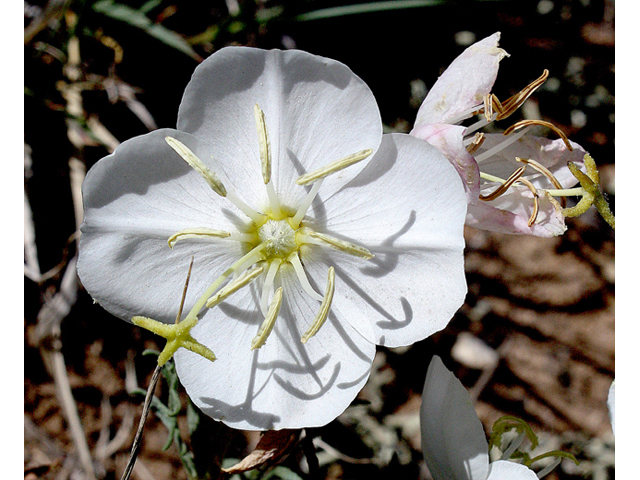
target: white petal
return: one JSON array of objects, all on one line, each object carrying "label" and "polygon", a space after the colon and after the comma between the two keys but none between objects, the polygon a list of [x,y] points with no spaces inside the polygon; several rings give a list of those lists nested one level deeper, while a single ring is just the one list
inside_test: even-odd
[{"label": "white petal", "polygon": [[434,356],[428,370],[423,392],[420,416],[422,446],[425,459],[431,473],[435,480],[486,480],[489,468],[488,445],[483,427],[474,409],[467,391],[461,383],[444,365],[439,357]]},{"label": "white petal", "polygon": [[615,381],[611,384],[608,395],[607,404],[609,411],[612,429],[615,436]]},{"label": "white petal", "polygon": [[524,465],[509,461],[497,461],[490,464],[488,480],[537,480],[537,476],[534,471]]},{"label": "white petal", "polygon": [[480,177],[478,165],[474,158],[469,154],[464,145],[463,141],[466,128],[461,126],[442,124],[424,124],[419,127],[412,130],[411,134],[428,142],[432,145],[439,149],[456,169],[462,180],[466,190],[469,203],[474,203],[478,201]]},{"label": "white petal", "polygon": [[197,297],[240,252],[240,243],[222,239],[207,243],[185,241],[177,243],[172,250],[166,242],[171,235],[185,228],[206,227],[235,232],[233,208],[228,202],[215,194],[200,175],[175,153],[164,140],[166,135],[178,138],[200,156],[205,156],[206,152],[193,137],[174,130],[159,130],[122,143],[113,153],[90,168],[83,185],[85,213],[79,249],[78,273],[84,286],[98,303],[115,315],[127,320],[136,315],[143,315],[166,321],[175,321],[191,258],[196,256],[186,306],[194,302]]},{"label": "white petal", "polygon": [[497,76],[499,61],[508,54],[497,46],[501,34],[498,32],[472,45],[453,61],[433,86],[419,109],[415,125],[417,127],[423,124],[442,123],[452,123],[452,119],[459,117],[473,107],[482,104],[485,96],[489,94]]},{"label": "white petal", "polygon": [[460,178],[454,169],[436,148],[423,141],[407,135],[384,135],[380,150],[361,174],[337,194],[312,208],[310,224],[312,229],[364,246],[376,256],[367,260],[323,247],[314,247],[305,260],[311,276],[320,284],[324,284],[327,268],[332,265],[337,269],[334,305],[361,334],[374,343],[392,346],[407,345],[423,339],[445,327],[464,300],[466,289],[463,264],[464,240],[462,234],[467,202]]},{"label": "white petal", "polygon": [[299,286],[293,272],[289,271],[283,284],[284,298],[283,305],[273,331],[261,348],[251,352],[251,340],[256,334],[263,318],[257,305],[260,285],[242,291],[205,315],[192,331],[193,335],[216,353],[217,361],[211,362],[182,348],[175,355],[178,374],[190,397],[202,411],[234,428],[253,430],[313,427],[327,424],[344,411],[367,381],[376,347],[358,335],[349,324],[332,313],[318,333],[305,344],[301,343],[301,337],[316,314],[320,302],[311,299]]},{"label": "white petal", "polygon": [[[564,188],[571,187],[578,182],[566,166],[569,161],[573,162],[583,170],[585,151],[581,146],[574,142],[570,142],[574,150],[569,150],[561,139],[552,140],[547,138],[530,135],[525,135],[496,154],[478,163],[481,171],[505,179],[509,177],[515,170],[524,164],[515,161],[515,157],[534,160],[548,168]],[[529,166],[524,177],[532,182],[537,188],[554,188],[547,178]],[[501,134],[486,134],[482,146],[476,156],[493,147],[508,138]]]},{"label": "white petal", "polygon": [[[272,180],[282,203],[294,209],[307,190],[293,183],[299,176],[364,149],[377,149],[381,139],[382,127],[377,104],[370,89],[346,66],[336,61],[299,51],[262,50],[243,47],[229,47],[221,49],[198,66],[184,94],[178,117],[178,129],[191,133],[210,145],[213,155],[223,166],[224,173],[235,184],[244,188],[238,192],[245,200],[258,199],[266,206],[267,198],[264,187],[255,188],[261,181],[258,137],[254,117],[254,105],[258,104],[265,115],[272,156]],[[366,164],[366,160],[326,179],[322,187],[326,194],[338,189],[356,175]],[[244,186],[245,179],[249,181],[249,186]]]},{"label": "white petal", "polygon": [[[542,237],[550,237],[562,235],[567,229],[559,204],[553,202],[544,194],[539,194],[539,211],[535,222],[531,227],[527,224],[534,208],[533,195],[529,189],[521,185],[513,185],[507,193],[489,202],[481,201],[473,205],[469,205],[467,215],[466,224],[479,229],[510,234],[524,234]],[[488,187],[481,193],[486,194],[495,189],[497,184],[492,187]]]}]

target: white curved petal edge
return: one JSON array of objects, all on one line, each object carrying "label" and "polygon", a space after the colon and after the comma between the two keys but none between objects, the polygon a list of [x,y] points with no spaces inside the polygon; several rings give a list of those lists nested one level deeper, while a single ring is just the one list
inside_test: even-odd
[{"label": "white curved petal edge", "polygon": [[485,432],[472,404],[469,394],[460,381],[444,365],[440,357],[434,356],[430,364],[425,382],[420,413],[422,450],[428,467],[435,480],[486,480],[489,470],[488,445]]},{"label": "white curved petal edge", "polygon": [[615,436],[615,379],[611,385],[609,390],[607,402],[611,423],[612,429]]},{"label": "white curved petal edge", "polygon": [[509,461],[499,460],[490,464],[487,480],[537,480],[538,478],[534,471],[524,465]]},{"label": "white curved petal edge", "polygon": [[464,221],[467,205],[461,181],[455,170],[437,149],[425,142],[405,134],[384,135],[380,149],[364,170],[349,184],[319,205],[310,214],[310,226],[321,225],[336,236],[366,247],[375,256],[364,263],[358,258],[336,251],[319,251],[317,256],[312,255],[306,265],[313,280],[320,285],[324,285],[328,265],[336,265],[336,291],[332,307],[341,313],[361,335],[373,343],[393,347],[412,344],[444,328],[463,303],[467,291],[464,270]]},{"label": "white curved petal edge", "polygon": [[419,128],[422,124],[445,123],[455,123],[455,119],[459,120],[471,116],[470,109],[483,103],[484,97],[489,94],[497,76],[499,62],[508,54],[498,46],[501,33],[497,32],[492,35],[470,46],[453,61],[432,87],[420,108],[417,115],[415,126]]},{"label": "white curved petal edge", "polygon": [[[197,173],[171,149],[165,140],[167,136],[177,138],[201,158],[210,158],[207,147],[190,135],[171,129],[162,129],[123,142],[113,153],[96,163],[88,172],[83,184],[84,217],[79,244],[78,274],[83,285],[98,303],[113,314],[128,321],[135,315],[144,315],[169,323],[174,322],[192,255],[196,257],[186,301],[186,305],[193,304],[199,293],[206,288],[212,274],[221,271],[236,254],[239,246],[218,241],[216,248],[211,248],[211,244],[194,243],[191,249],[169,248],[167,241],[172,234],[186,228],[213,225],[222,231],[235,228],[229,218],[221,209],[221,198],[214,193]],[[209,167],[215,170],[216,166],[209,162]]]},{"label": "white curved petal edge", "polygon": [[[250,161],[260,161],[256,129],[244,127],[254,125],[254,105],[258,104],[264,112],[269,137],[272,158],[281,160],[272,164],[274,186],[284,204],[291,205],[299,202],[302,189],[296,188],[295,181],[301,174],[315,170],[331,162],[365,149],[377,150],[381,140],[382,124],[377,102],[368,86],[345,65],[337,61],[298,50],[264,50],[247,47],[224,47],[198,65],[184,93],[178,115],[177,129],[194,135],[211,146],[223,172],[242,194],[245,181],[251,180],[252,185],[261,179],[260,172]],[[325,179],[322,188],[324,195],[332,193],[352,179],[367,164],[365,160]],[[264,198],[264,187],[246,193],[250,199]]]}]

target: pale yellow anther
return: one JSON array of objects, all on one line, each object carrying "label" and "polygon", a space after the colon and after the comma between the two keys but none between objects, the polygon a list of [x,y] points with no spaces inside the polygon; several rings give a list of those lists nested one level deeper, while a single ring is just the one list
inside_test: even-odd
[{"label": "pale yellow anther", "polygon": [[305,229],[299,233],[297,238],[303,243],[312,243],[320,245],[325,244],[334,248],[350,254],[356,256],[363,258],[367,260],[371,259],[374,255],[366,248],[322,233],[316,232],[310,229]]},{"label": "pale yellow anther", "polygon": [[320,309],[311,326],[304,334],[301,339],[301,343],[305,343],[318,332],[327,319],[330,309],[335,289],[335,271],[334,267],[329,267],[327,285],[325,290],[325,294],[321,303]]},{"label": "pale yellow anther", "polygon": [[178,240],[182,240],[188,238],[197,238],[208,237],[225,238],[231,235],[229,232],[217,230],[202,227],[196,228],[186,229],[178,232],[169,237],[168,242],[169,247],[172,249]]},{"label": "pale yellow anther", "polygon": [[305,185],[316,181],[327,176],[340,171],[367,158],[373,153],[373,149],[366,149],[350,155],[346,157],[330,163],[312,172],[300,176],[295,182],[299,185]]},{"label": "pale yellow anther", "polygon": [[178,140],[172,137],[166,136],[165,140],[174,151],[179,154],[182,159],[186,162],[204,178],[212,189],[219,195],[223,197],[227,195],[226,189],[215,173],[210,170],[202,161],[202,160],[193,153],[188,147]]},{"label": "pale yellow anther", "polygon": [[282,304],[283,294],[283,290],[281,286],[275,292],[266,316],[257,334],[252,341],[251,346],[251,350],[258,349],[264,345],[274,326]]},{"label": "pale yellow anther", "polygon": [[237,278],[221,289],[206,302],[206,307],[210,308],[222,302],[232,294],[253,281],[264,271],[264,266],[259,266],[244,272]]},{"label": "pale yellow anther", "polygon": [[264,182],[266,184],[270,183],[271,170],[271,164],[270,147],[264,113],[257,104],[254,107],[254,113],[259,142],[261,165],[262,163],[262,174]]}]

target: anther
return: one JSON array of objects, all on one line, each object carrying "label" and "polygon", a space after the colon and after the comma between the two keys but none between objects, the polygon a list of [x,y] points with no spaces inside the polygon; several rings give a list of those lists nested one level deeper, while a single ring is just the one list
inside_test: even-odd
[{"label": "anther", "polygon": [[299,239],[304,243],[312,243],[318,245],[327,245],[338,250],[369,260],[374,256],[369,250],[364,247],[345,241],[336,238],[322,233],[316,232],[310,229],[303,229],[305,230],[297,234]]},{"label": "anther", "polygon": [[546,81],[549,75],[549,71],[545,69],[540,77],[532,82],[516,94],[509,98],[501,104],[501,111],[499,111],[496,120],[501,120],[511,115],[528,99],[530,95]]},{"label": "anther", "polygon": [[[552,172],[543,165],[536,161],[532,159],[526,159],[518,157],[515,157],[516,161],[529,165],[536,170],[545,176],[554,186],[558,190],[562,189],[562,186],[555,176],[552,173]],[[563,208],[566,207],[566,197],[561,198]]]},{"label": "anther", "polygon": [[573,151],[573,148],[570,143],[566,135],[560,129],[550,122],[545,121],[541,120],[529,119],[531,120],[523,120],[516,123],[507,128],[503,133],[504,135],[508,135],[516,130],[526,127],[537,125],[543,126],[548,128],[555,132],[563,141],[569,151]]},{"label": "anther", "polygon": [[312,172],[300,176],[295,182],[299,185],[305,185],[316,181],[329,175],[342,170],[367,158],[373,153],[373,149],[367,149],[355,153],[343,158],[330,163]]},{"label": "anther", "polygon": [[262,174],[265,185],[270,182],[271,172],[271,164],[270,147],[264,113],[256,103],[254,109],[254,113],[258,135],[260,151],[260,156],[262,167]]},{"label": "anther", "polygon": [[257,334],[252,341],[251,346],[251,350],[258,349],[264,345],[273,328],[281,307],[283,295],[283,288],[279,287],[275,292],[264,321],[263,322]]},{"label": "anther", "polygon": [[201,227],[197,228],[186,229],[178,232],[169,237],[168,242],[169,247],[172,249],[178,240],[182,240],[188,238],[197,238],[208,237],[225,238],[231,235],[229,232],[217,230],[210,229],[208,228]]},{"label": "anther", "polygon": [[498,187],[491,193],[487,195],[479,195],[480,200],[486,201],[490,201],[495,199],[499,197],[505,193],[511,185],[512,186],[524,173],[527,166],[523,166],[514,171],[508,179]]},{"label": "anther", "polygon": [[185,161],[204,178],[213,190],[219,195],[223,197],[227,195],[226,189],[215,173],[210,170],[188,147],[178,140],[172,137],[166,136],[165,140],[170,147]]},{"label": "anther", "polygon": [[264,270],[264,266],[258,266],[244,272],[220,290],[206,302],[205,307],[210,308],[220,303],[237,291],[257,279]]},{"label": "anther", "polygon": [[467,152],[471,155],[473,155],[480,147],[484,142],[485,138],[484,132],[483,134],[479,132],[474,135],[473,139],[466,147]]},{"label": "anther", "polygon": [[516,181],[523,184],[532,192],[533,196],[534,207],[532,213],[529,218],[528,222],[528,226],[531,227],[535,222],[537,218],[539,211],[539,195],[537,190],[533,184],[524,178],[520,178]]},{"label": "anther", "polygon": [[322,302],[319,311],[314,320],[311,326],[301,338],[301,342],[305,343],[318,332],[327,319],[332,302],[335,289],[335,270],[333,266],[329,268],[327,284]]}]

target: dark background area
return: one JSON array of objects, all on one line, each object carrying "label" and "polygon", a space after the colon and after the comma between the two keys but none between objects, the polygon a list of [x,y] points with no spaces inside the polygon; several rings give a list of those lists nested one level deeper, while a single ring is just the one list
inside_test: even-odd
[{"label": "dark background area", "polygon": [[[70,312],[40,332],[44,309],[60,289],[66,267],[75,254],[75,220],[68,159],[75,157],[88,168],[110,151],[89,120],[97,120],[120,142],[149,130],[125,101],[127,85],[135,89],[135,97],[153,118],[157,127],[174,127],[182,93],[199,61],[225,45],[238,44],[267,48],[297,48],[344,62],[373,89],[387,129],[409,132],[418,109],[420,88],[429,87],[468,43],[460,40],[472,35],[476,41],[500,30],[502,47],[511,55],[503,60],[493,93],[505,100],[548,69],[551,77],[530,99],[527,112],[538,110],[542,119],[551,121],[593,155],[601,170],[602,186],[614,208],[614,1],[596,0],[501,0],[433,2],[434,6],[343,15],[310,20],[304,15],[321,9],[364,2],[296,1],[240,1],[238,14],[230,15],[226,1],[123,1],[119,3],[139,12],[144,5],[151,25],[161,25],[191,46],[190,55],[149,34],[148,30],[103,12],[93,1],[56,2],[66,7],[46,17],[47,1],[25,2],[25,32],[43,17],[45,25],[25,42],[25,140],[25,189],[32,212],[41,278],[24,280],[25,302],[25,472],[44,478],[78,478],[77,456],[44,353],[60,347],[89,448],[97,453],[102,437],[123,438],[114,452],[95,462],[99,478],[119,478],[126,462],[143,400],[126,392],[127,365],[132,366],[139,384],[145,388],[155,365],[152,358],[140,356],[143,349],[162,347],[153,336],[107,314],[77,285],[77,299],[69,298]],[[429,478],[423,465],[416,419],[429,357],[438,353],[467,387],[477,394],[476,409],[488,432],[496,419],[507,412],[527,420],[541,437],[541,451],[561,448],[574,454],[582,463],[577,468],[567,459],[546,479],[614,479],[613,440],[605,400],[614,374],[614,233],[593,211],[567,223],[570,229],[562,238],[546,239],[501,235],[467,229],[468,300],[443,332],[406,349],[381,349],[370,380],[357,401],[341,418],[311,433],[339,451],[332,456],[319,446],[322,478]],[[167,430],[151,415],[139,461],[151,477],[138,469],[132,478],[186,478],[174,446],[163,452]],[[454,344],[467,333],[484,341],[500,360],[492,374],[464,363],[451,352]],[[70,12],[76,14],[81,63],[76,81],[69,76]],[[227,457],[241,458],[256,440],[256,436],[231,431]],[[73,114],[62,91],[74,82],[84,82],[81,114]],[[300,447],[284,463],[299,474]],[[505,128],[519,119],[516,114],[498,127]],[[105,36],[116,40],[118,49],[104,43]],[[122,51],[122,60],[114,64],[115,51]]]}]

